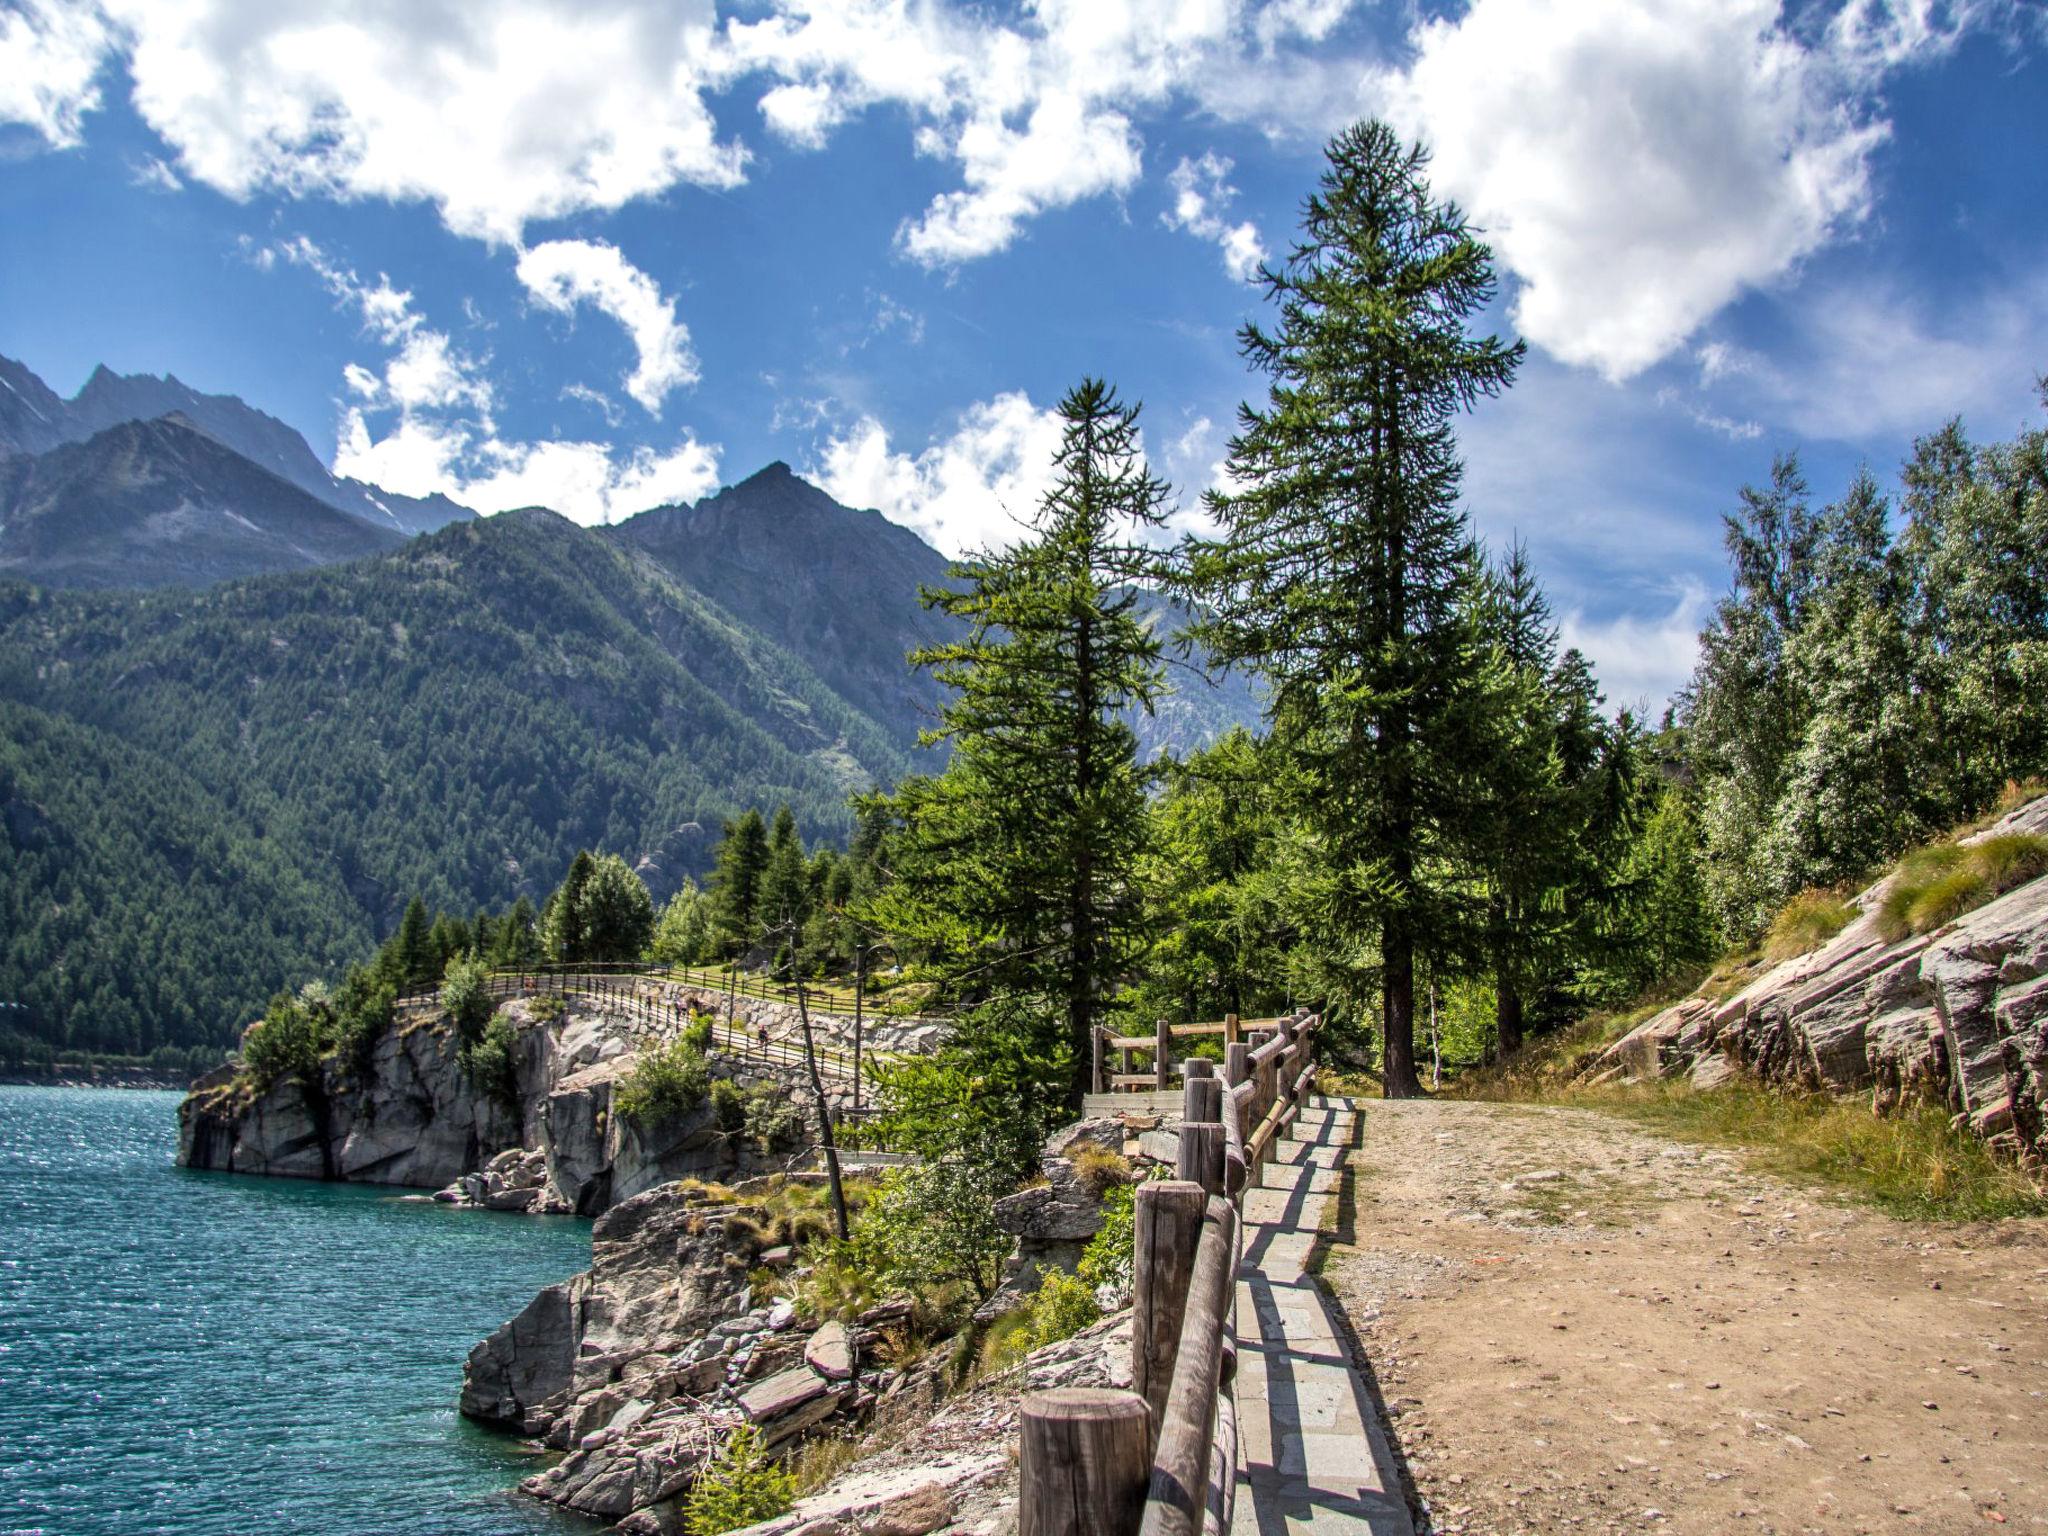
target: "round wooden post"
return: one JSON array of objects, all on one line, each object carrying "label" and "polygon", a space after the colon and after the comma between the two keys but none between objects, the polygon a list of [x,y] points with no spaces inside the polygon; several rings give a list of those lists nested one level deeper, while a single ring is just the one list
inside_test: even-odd
[{"label": "round wooden post", "polygon": [[1092,1027],[1091,1034],[1092,1057],[1091,1064],[1091,1075],[1092,1091],[1099,1094],[1108,1091],[1108,1085],[1105,1079],[1105,1041],[1108,1031],[1099,1024]]},{"label": "round wooden post", "polygon": [[1226,1013],[1224,1020],[1224,1040],[1227,1048],[1240,1042],[1242,1035],[1240,1016],[1236,1012]]},{"label": "round wooden post", "polygon": [[1160,1018],[1156,1021],[1154,1054],[1155,1090],[1163,1092],[1170,1087],[1171,1054],[1171,1038],[1168,1020]]},{"label": "round wooden post", "polygon": [[1246,1042],[1233,1041],[1226,1046],[1223,1076],[1226,1085],[1233,1088],[1246,1081],[1249,1074],[1248,1062],[1251,1048]]},{"label": "round wooden post", "polygon": [[1183,1122],[1179,1132],[1178,1179],[1198,1184],[1208,1196],[1223,1194],[1223,1159],[1224,1131],[1219,1119],[1205,1122]]},{"label": "round wooden post", "polygon": [[[1205,1192],[1197,1182],[1157,1181],[1140,1184],[1134,1196],[1132,1374],[1133,1387],[1149,1410],[1150,1436],[1155,1439],[1164,1409],[1178,1351],[1182,1320],[1206,1202]],[[1148,1439],[1146,1450],[1148,1466],[1152,1440]]]},{"label": "round wooden post", "polygon": [[[1223,1084],[1212,1076],[1197,1076],[1191,1071],[1184,1087],[1183,1122],[1220,1121]],[[1188,1064],[1191,1070],[1197,1063],[1191,1060]]]},{"label": "round wooden post", "polygon": [[1119,1390],[1067,1388],[1033,1393],[1022,1401],[1021,1420],[1019,1536],[1133,1536],[1141,1523],[1150,1470],[1150,1435],[1145,1401],[1134,1393]]}]

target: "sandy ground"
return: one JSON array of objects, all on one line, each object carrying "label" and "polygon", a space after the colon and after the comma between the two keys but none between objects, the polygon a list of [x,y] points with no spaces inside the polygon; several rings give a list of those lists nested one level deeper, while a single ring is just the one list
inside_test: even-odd
[{"label": "sandy ground", "polygon": [[1453,1533],[1653,1531],[1703,1533],[2048,1531],[2048,1222],[1943,1227],[1907,1223],[1745,1170],[1738,1154],[1671,1143],[1594,1111],[1469,1103],[1367,1101],[1324,1277],[1349,1319],[1366,1374],[1387,1413],[1426,1530]]}]

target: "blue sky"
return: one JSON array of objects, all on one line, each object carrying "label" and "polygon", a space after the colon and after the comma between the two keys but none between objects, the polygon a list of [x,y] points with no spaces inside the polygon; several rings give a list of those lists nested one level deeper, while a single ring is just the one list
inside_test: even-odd
[{"label": "blue sky", "polygon": [[414,494],[440,488],[483,510],[540,502],[591,522],[702,494],[780,457],[854,504],[879,506],[951,552],[1002,536],[1042,483],[1055,401],[1086,372],[1143,401],[1150,456],[1192,499],[1214,479],[1246,376],[1233,332],[1262,308],[1247,267],[1284,249],[1330,132],[1374,112],[1434,147],[1436,181],[1490,231],[1504,279],[1492,324],[1531,343],[1519,385],[1466,424],[1468,502],[1483,533],[1527,540],[1572,640],[1591,652],[1615,701],[1661,700],[1689,671],[1694,633],[1725,582],[1718,517],[1781,450],[1798,449],[1824,499],[1863,461],[1889,477],[1914,437],[1958,412],[1981,437],[2005,437],[2040,415],[2033,380],[2048,363],[2048,21],[2036,0],[1476,0],[1447,6],[1312,0],[1050,0],[1018,9],[883,0],[583,1],[0,0],[0,346],[68,394],[100,362],[237,394],[291,422],[340,469]]}]

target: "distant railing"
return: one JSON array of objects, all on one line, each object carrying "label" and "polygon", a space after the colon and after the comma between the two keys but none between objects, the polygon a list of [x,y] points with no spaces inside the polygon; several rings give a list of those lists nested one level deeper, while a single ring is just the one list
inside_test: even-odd
[{"label": "distant railing", "polygon": [[1258,1046],[1231,1040],[1219,1079],[1211,1062],[1197,1057],[1186,1062],[1177,1180],[1141,1184],[1136,1191],[1131,1390],[1064,1389],[1031,1394],[1022,1405],[1020,1536],[1223,1536],[1232,1526],[1237,1461],[1235,1279],[1242,1253],[1242,1191],[1257,1186],[1279,1139],[1288,1133],[1313,1085],[1319,1015],[1300,1015],[1269,1021],[1270,1036]]},{"label": "distant railing", "polygon": [[[1165,1091],[1171,1087],[1175,1062],[1174,1041],[1194,1037],[1221,1037],[1226,1049],[1253,1034],[1273,1032],[1282,1020],[1275,1018],[1245,1020],[1230,1012],[1221,1021],[1174,1024],[1159,1018],[1151,1035],[1120,1036],[1099,1025],[1092,1031],[1092,1092]],[[1134,1071],[1134,1052],[1151,1052],[1151,1070]],[[1111,1070],[1111,1052],[1121,1052],[1123,1071]]]},{"label": "distant railing", "polygon": [[[801,1067],[807,1061],[803,1047],[745,1026],[734,1014],[735,999],[797,1004],[796,988],[776,990],[758,983],[753,990],[727,989],[725,976],[682,968],[590,964],[575,966],[536,966],[492,972],[485,980],[486,993],[499,1002],[552,994],[584,996],[634,1021],[659,1038],[672,1037],[696,1018],[710,1019],[713,1048],[729,1056],[774,1066]],[[849,1080],[864,1079],[874,1066],[897,1060],[897,1053],[865,1049],[858,1055],[823,1043],[814,1046],[818,1067],[823,1075]],[[437,988],[400,996],[393,1007],[409,1013],[440,1010],[440,992]],[[829,999],[834,995],[806,990],[808,1005],[822,1012],[841,1012]]]}]

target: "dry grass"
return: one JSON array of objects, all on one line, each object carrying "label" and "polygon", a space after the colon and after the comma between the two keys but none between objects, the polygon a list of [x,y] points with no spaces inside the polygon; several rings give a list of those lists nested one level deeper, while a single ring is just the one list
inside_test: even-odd
[{"label": "dry grass", "polygon": [[1575,1096],[1571,1102],[1616,1112],[1675,1138],[1741,1146],[1756,1166],[1782,1176],[1831,1186],[1902,1219],[1956,1221],[2048,1215],[2048,1198],[2020,1169],[1999,1160],[1982,1142],[1951,1127],[1949,1115],[1939,1106],[1921,1103],[1889,1116],[1874,1115],[1864,1101],[1779,1092],[1744,1083],[1704,1092],[1657,1084],[1597,1090]]},{"label": "dry grass", "polygon": [[2048,839],[2034,834],[2006,833],[1969,845],[1946,843],[1919,849],[1903,858],[1877,913],[1877,927],[1889,943],[1934,931],[2017,886],[2048,872]]},{"label": "dry grass", "polygon": [[1093,1199],[1100,1200],[1109,1189],[1132,1181],[1133,1171],[1129,1161],[1120,1155],[1092,1142],[1083,1142],[1072,1148],[1066,1155],[1082,1186]]},{"label": "dry grass", "polygon": [[1857,916],[1857,909],[1838,891],[1810,889],[1792,898],[1774,917],[1763,941],[1763,954],[1774,965],[1808,953],[1830,941]]}]

